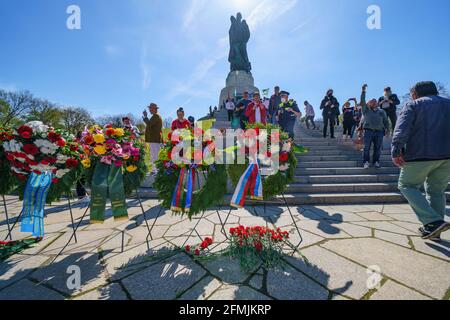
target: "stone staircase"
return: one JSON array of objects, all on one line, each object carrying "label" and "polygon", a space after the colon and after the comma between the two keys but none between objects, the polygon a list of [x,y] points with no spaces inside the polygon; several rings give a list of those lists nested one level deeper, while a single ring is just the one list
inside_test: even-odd
[{"label": "stone staircase", "polygon": [[[286,196],[289,204],[352,204],[375,203],[404,203],[405,199],[398,190],[399,169],[395,167],[391,161],[390,150],[390,140],[385,141],[381,161],[383,168],[379,169],[372,168],[363,170],[362,152],[350,141],[345,142],[341,139],[324,139],[320,130],[307,130],[304,126],[299,124],[296,128],[296,142],[310,149],[309,153],[298,156],[299,164],[296,173],[295,183],[290,186]],[[342,127],[336,127],[336,137],[342,136]],[[450,193],[447,193],[447,198],[450,202]]]},{"label": "stone staircase", "polygon": [[[382,169],[373,168],[367,169],[362,168],[362,152],[356,148],[353,142],[346,142],[341,139],[323,139],[321,131],[306,130],[303,124],[296,124],[296,143],[306,147],[310,150],[307,154],[297,156],[299,162],[294,183],[289,186],[284,198],[290,205],[353,204],[374,204],[405,203],[406,201],[399,191],[397,185],[400,170],[392,164],[389,147],[390,141],[386,141],[382,155]],[[151,188],[152,178],[149,177],[144,185],[145,187],[140,189],[141,196],[145,198],[157,198],[157,193]],[[222,125],[229,122],[223,119],[222,115],[216,128],[228,128]],[[336,131],[336,137],[342,136],[342,129],[338,127]],[[226,111],[221,110],[217,113],[226,115]],[[273,202],[279,204],[282,197]],[[450,191],[446,197],[450,202]],[[230,194],[227,198],[231,198]]]},{"label": "stone staircase", "polygon": [[221,109],[214,113],[214,117],[216,120],[213,125],[213,128],[218,129],[231,129],[231,122],[228,121],[228,113],[226,109]]}]

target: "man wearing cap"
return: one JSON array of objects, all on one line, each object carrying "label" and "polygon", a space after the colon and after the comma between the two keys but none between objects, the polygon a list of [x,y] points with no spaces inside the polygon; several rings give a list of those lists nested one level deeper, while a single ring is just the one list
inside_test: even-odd
[{"label": "man wearing cap", "polygon": [[272,123],[276,125],[277,123],[277,119],[276,121],[277,116],[278,108],[281,103],[280,87],[278,86],[277,85],[274,89],[274,93],[270,99],[269,108],[269,119]]},{"label": "man wearing cap", "polygon": [[253,124],[258,123],[267,124],[267,110],[265,106],[262,101],[261,101],[259,92],[255,92],[253,95],[253,101],[247,106],[245,114],[248,119],[249,119],[248,123]]},{"label": "man wearing cap", "polygon": [[392,127],[392,131],[395,128],[397,120],[397,106],[400,105],[400,101],[397,95],[392,93],[392,91],[390,87],[386,87],[384,90],[384,96],[379,98],[379,105],[386,113],[391,122]]},{"label": "man wearing cap", "polygon": [[278,108],[277,117],[277,121],[282,130],[289,134],[290,139],[294,139],[294,129],[297,118],[300,118],[302,114],[301,113],[296,102],[293,100],[289,100],[289,92],[283,90],[280,94],[281,98],[281,102]]},{"label": "man wearing cap", "polygon": [[[394,164],[402,169],[399,180],[399,189],[408,201],[424,227],[419,229],[423,239],[428,239],[434,241],[440,241],[440,234],[450,229],[450,224],[445,222],[446,210],[446,192],[450,178],[450,99],[440,97],[435,83],[429,81],[417,83],[411,91],[413,101],[409,102],[404,106],[394,132],[392,143],[392,156]],[[425,186],[425,196],[420,190]]]},{"label": "man wearing cap", "polygon": [[245,130],[246,124],[244,123],[248,122],[248,118],[246,116],[246,110],[248,106],[248,105],[253,101],[249,100],[249,94],[246,90],[243,94],[243,99],[241,99],[238,103],[236,107],[236,113],[235,111],[236,117],[240,117],[240,123],[241,129]]},{"label": "man wearing cap", "polygon": [[152,167],[152,173],[156,175],[157,171],[155,162],[158,160],[161,147],[162,139],[162,132],[163,122],[161,117],[158,113],[158,107],[155,103],[151,103],[149,107],[148,107],[152,116],[149,120],[147,111],[143,111],[143,119],[146,125],[145,138],[146,143],[150,143],[150,148]]},{"label": "man wearing cap", "polygon": [[331,139],[335,139],[334,131],[334,127],[338,118],[340,112],[339,107],[340,106],[338,100],[334,96],[334,91],[331,89],[329,89],[325,97],[322,101],[320,108],[323,112],[323,119],[324,123],[323,134],[323,138],[327,138],[328,125],[330,127],[330,131]]}]

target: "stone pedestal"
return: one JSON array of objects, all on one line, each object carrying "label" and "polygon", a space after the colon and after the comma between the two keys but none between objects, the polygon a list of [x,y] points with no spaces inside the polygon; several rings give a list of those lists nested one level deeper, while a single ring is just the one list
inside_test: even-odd
[{"label": "stone pedestal", "polygon": [[254,79],[251,73],[244,71],[234,71],[229,73],[226,82],[226,87],[221,91],[220,98],[218,106],[222,106],[224,101],[229,97],[242,97],[244,91],[248,91],[251,95],[252,92],[259,91],[259,89],[255,86]]}]

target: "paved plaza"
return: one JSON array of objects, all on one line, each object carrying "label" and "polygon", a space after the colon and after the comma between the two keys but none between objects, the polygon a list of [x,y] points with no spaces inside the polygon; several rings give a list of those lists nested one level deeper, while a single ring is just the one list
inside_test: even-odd
[{"label": "paved plaza", "polygon": [[[73,241],[57,259],[53,260],[70,238],[72,232],[70,214],[65,202],[47,208],[46,237],[42,242],[0,264],[0,300],[13,299],[69,299],[82,300],[101,299],[124,300],[128,299],[247,300],[283,299],[294,300],[359,299],[450,299],[450,231],[442,235],[443,241],[439,243],[422,240],[417,233],[419,223],[409,207],[404,205],[301,206],[292,208],[303,238],[301,250],[307,261],[297,254],[293,256],[287,251],[284,270],[255,269],[251,274],[242,272],[238,262],[222,257],[198,260],[175,248],[186,241],[191,229],[196,222],[173,215],[168,211],[158,220],[152,234],[152,239],[147,243],[147,228],[138,202],[129,199],[130,221],[115,223],[111,217],[102,225],[90,225],[87,218],[77,233],[77,244]],[[247,226],[263,225],[281,227],[289,232],[294,228],[291,218],[285,207],[265,207],[260,206],[232,211],[227,228],[241,224]],[[225,240],[216,211],[208,211],[197,229],[202,236],[212,236],[217,245]],[[144,202],[147,220],[152,224],[160,208],[157,201],[149,200]],[[15,197],[7,197],[11,217],[18,216],[22,203]],[[3,241],[8,231],[2,210],[0,224],[0,236]],[[80,286],[73,287],[72,275],[78,268],[81,276]],[[81,207],[74,207],[76,220],[85,212]],[[18,232],[16,227],[12,237],[20,240],[25,235]],[[200,239],[193,237],[187,241],[193,245],[199,244]],[[292,232],[291,242],[298,243],[300,237]],[[226,217],[228,208],[218,208],[222,217]],[[226,243],[215,247],[213,251],[222,250]]]}]

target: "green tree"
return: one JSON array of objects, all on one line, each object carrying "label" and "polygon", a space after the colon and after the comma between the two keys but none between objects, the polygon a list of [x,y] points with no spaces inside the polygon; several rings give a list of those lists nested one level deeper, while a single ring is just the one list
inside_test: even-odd
[{"label": "green tree", "polygon": [[66,107],[61,110],[61,119],[63,128],[70,133],[75,135],[79,132],[84,130],[85,127],[93,124],[94,122],[90,113],[90,112],[83,108],[79,107]]},{"label": "green tree", "polygon": [[31,121],[40,121],[45,124],[57,128],[62,128],[62,110],[56,105],[46,100],[35,98],[32,102],[29,109],[28,113],[23,117],[26,122]]},{"label": "green tree", "polygon": [[27,91],[15,92],[9,92],[4,90],[0,90],[0,125],[5,126],[12,126],[20,123],[29,111],[31,107],[33,101],[33,97],[31,93]]}]

